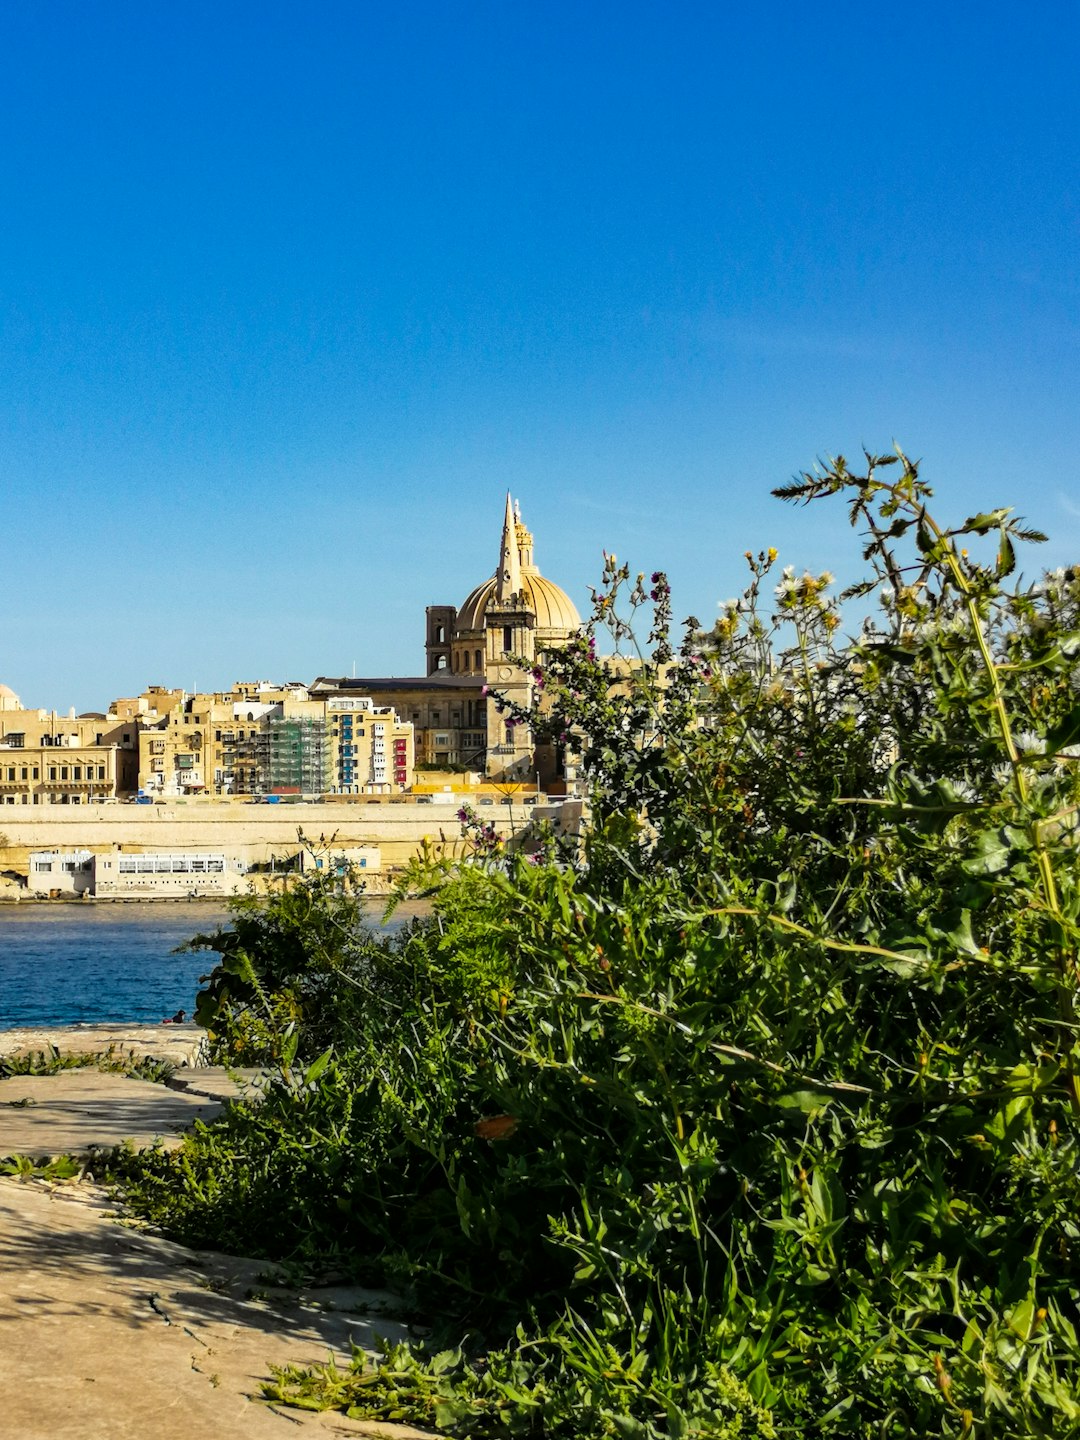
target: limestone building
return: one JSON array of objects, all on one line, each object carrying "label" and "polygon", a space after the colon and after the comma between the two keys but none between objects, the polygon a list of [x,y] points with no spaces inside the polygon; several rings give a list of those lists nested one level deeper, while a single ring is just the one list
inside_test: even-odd
[{"label": "limestone building", "polygon": [[460,606],[439,604],[426,607],[426,675],[409,677],[318,678],[310,688],[313,695],[364,694],[392,707],[415,727],[417,762],[438,768],[476,770],[494,780],[529,781],[538,775],[543,784],[559,778],[561,757],[548,747],[537,748],[527,727],[508,725],[497,708],[497,692],[527,706],[533,693],[529,669],[546,651],[562,645],[581,627],[580,617],[567,593],[541,573],[534,560],[534,540],[507,494],[502,523],[498,564],[493,574],[470,591]]},{"label": "limestone building", "polygon": [[59,715],[56,711],[24,708],[16,694],[7,685],[0,685],[0,805],[80,804],[113,797],[135,787],[138,757],[138,725],[134,720],[121,718],[116,712]]},{"label": "limestone building", "polygon": [[185,696],[166,714],[153,722],[145,721],[140,734],[139,790],[152,797],[205,796],[214,797],[283,795],[308,796],[386,794],[404,791],[413,781],[413,727],[387,706],[379,706],[368,696],[312,697],[302,685],[273,686],[268,682],[237,682],[229,692]]}]

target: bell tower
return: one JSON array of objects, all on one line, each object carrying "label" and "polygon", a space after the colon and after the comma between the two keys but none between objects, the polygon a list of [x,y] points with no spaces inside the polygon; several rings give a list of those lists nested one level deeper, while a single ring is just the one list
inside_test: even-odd
[{"label": "bell tower", "polygon": [[[488,602],[485,619],[485,669],[488,688],[525,707],[532,697],[532,678],[517,661],[535,661],[535,615],[532,599],[522,580],[522,548],[531,559],[532,537],[525,531],[507,493],[500,552],[494,593]],[[495,698],[490,694],[487,703],[487,775],[508,780],[529,780],[532,768],[533,740],[530,726],[510,723],[510,716],[499,712]]]}]

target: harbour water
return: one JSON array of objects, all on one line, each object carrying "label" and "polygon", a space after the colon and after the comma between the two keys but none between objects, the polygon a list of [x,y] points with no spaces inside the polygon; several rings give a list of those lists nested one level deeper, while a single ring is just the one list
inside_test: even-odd
[{"label": "harbour water", "polygon": [[[218,960],[214,952],[173,953],[196,934],[211,932],[228,920],[227,910],[219,903],[195,901],[178,903],[0,905],[0,1030],[20,1027],[107,1023],[158,1022],[183,1008],[191,1015],[200,980]],[[372,906],[372,919],[377,922],[381,908]]]}]

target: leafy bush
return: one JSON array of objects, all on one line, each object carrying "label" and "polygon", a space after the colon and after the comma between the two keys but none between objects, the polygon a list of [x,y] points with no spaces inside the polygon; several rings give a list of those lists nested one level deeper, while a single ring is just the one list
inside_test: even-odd
[{"label": "leafy bush", "polygon": [[[611,560],[585,634],[537,668],[538,710],[507,712],[578,754],[591,784],[591,821],[581,846],[550,840],[537,862],[480,848],[468,864],[419,861],[409,879],[432,896],[433,916],[390,941],[366,938],[332,890],[294,891],[240,914],[225,967],[247,955],[249,990],[220,1012],[230,1035],[257,1009],[281,1042],[283,1072],[262,1106],[197,1133],[176,1156],[150,1158],[132,1184],[132,1202],[183,1238],[323,1264],[375,1266],[466,1348],[436,1357],[395,1349],[376,1364],[279,1375],[275,1396],[481,1435],[1079,1436],[1077,943],[1080,902],[1074,839],[1078,800],[1080,572],[1062,572],[1031,588],[1014,585],[1015,544],[1039,538],[1000,509],[939,529],[916,465],[899,455],[868,458],[860,476],[839,460],[779,492],[792,503],[844,496],[873,574],[846,598],[879,603],[856,640],[844,641],[829,575],[775,574],[775,552],[749,553],[750,587],[706,635],[694,620],[674,642],[665,577],[636,578]],[[606,629],[617,660],[598,658],[595,636]],[[650,615],[647,648],[634,648],[641,615]]]}]

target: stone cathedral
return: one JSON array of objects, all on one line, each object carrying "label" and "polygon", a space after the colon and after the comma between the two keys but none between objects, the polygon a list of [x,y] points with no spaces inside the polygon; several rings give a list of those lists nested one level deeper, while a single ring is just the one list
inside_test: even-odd
[{"label": "stone cathedral", "polygon": [[406,677],[319,678],[311,688],[312,695],[363,694],[394,707],[400,717],[414,724],[417,762],[433,766],[478,771],[493,780],[539,782],[548,787],[559,779],[559,757],[547,747],[537,747],[527,727],[506,725],[489,691],[499,691],[524,705],[530,699],[532,680],[515,662],[518,657],[533,662],[546,650],[562,645],[581,625],[579,614],[566,592],[542,574],[534,562],[533,538],[508,494],[502,524],[498,565],[491,576],[473,589],[460,606],[432,605],[426,609],[426,675]]}]

